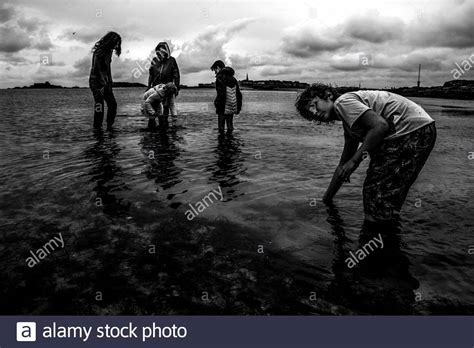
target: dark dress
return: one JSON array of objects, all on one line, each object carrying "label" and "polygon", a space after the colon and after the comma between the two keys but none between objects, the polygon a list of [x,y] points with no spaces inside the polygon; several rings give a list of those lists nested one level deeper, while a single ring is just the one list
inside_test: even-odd
[{"label": "dark dress", "polygon": [[112,50],[108,53],[93,53],[92,64],[89,81],[89,85],[93,95],[95,104],[94,105],[94,128],[99,130],[102,126],[104,115],[104,100],[107,104],[107,118],[106,120],[108,128],[112,127],[115,119],[117,108],[117,104],[112,89],[111,62]]}]

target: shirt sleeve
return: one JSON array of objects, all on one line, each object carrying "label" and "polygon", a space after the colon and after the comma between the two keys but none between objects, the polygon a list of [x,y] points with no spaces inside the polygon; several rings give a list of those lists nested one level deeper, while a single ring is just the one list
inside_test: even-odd
[{"label": "shirt sleeve", "polygon": [[351,128],[359,117],[364,114],[367,110],[371,110],[371,108],[363,103],[360,99],[358,99],[356,95],[351,94],[347,94],[343,95],[337,99],[335,107],[336,111],[344,120]]}]

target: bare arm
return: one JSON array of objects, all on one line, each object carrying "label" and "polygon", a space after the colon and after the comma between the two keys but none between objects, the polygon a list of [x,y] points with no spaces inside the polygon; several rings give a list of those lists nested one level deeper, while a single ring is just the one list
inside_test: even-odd
[{"label": "bare arm", "polygon": [[342,156],[338,167],[337,167],[330,184],[323,198],[324,202],[330,202],[339,189],[342,185],[344,181],[349,181],[350,176],[359,165],[362,160],[365,153],[370,153],[377,149],[381,144],[389,128],[388,123],[381,117],[371,110],[367,110],[363,115],[359,117],[355,124],[356,127],[362,127],[366,132],[364,140],[361,146],[358,149],[355,142],[349,143],[346,141]]},{"label": "bare arm", "polygon": [[362,160],[365,153],[371,153],[380,147],[382,142],[389,129],[389,127],[385,119],[371,110],[368,110],[353,124],[366,130],[366,134],[363,143],[355,153],[341,168],[341,172],[340,174],[343,180],[347,180],[355,169],[357,168]]},{"label": "bare arm", "polygon": [[356,126],[358,122],[362,127],[367,128],[367,133],[363,142],[361,146],[351,159],[358,164],[362,161],[364,152],[370,153],[377,149],[381,144],[385,136],[389,129],[389,126],[385,119],[378,115],[371,110],[369,110],[356,121]]},{"label": "bare arm", "polygon": [[344,135],[345,141],[344,148],[340,159],[339,164],[334,173],[332,179],[324,196],[322,201],[328,202],[332,201],[333,198],[343,183],[343,181],[340,177],[340,173],[342,165],[347,162],[351,158],[352,158],[357,151],[360,142],[355,139],[350,137],[346,132]]}]

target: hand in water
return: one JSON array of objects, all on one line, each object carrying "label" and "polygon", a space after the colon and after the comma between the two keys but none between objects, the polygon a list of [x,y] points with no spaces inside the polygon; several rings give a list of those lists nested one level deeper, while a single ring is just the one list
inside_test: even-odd
[{"label": "hand in water", "polygon": [[350,175],[354,172],[357,167],[357,164],[352,160],[348,160],[343,166],[339,167],[338,166],[339,174],[338,172],[339,178],[339,179],[345,182],[350,182]]}]

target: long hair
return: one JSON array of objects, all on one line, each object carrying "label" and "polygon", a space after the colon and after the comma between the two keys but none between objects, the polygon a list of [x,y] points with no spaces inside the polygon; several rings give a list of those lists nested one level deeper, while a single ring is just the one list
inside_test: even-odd
[{"label": "long hair", "polygon": [[92,52],[100,55],[104,54],[109,51],[114,50],[117,56],[120,56],[121,52],[121,44],[122,40],[120,35],[115,32],[109,32],[100,39],[100,40],[96,42],[92,50]]}]

